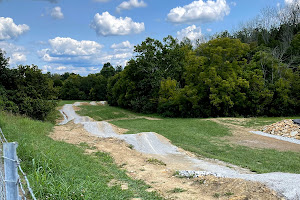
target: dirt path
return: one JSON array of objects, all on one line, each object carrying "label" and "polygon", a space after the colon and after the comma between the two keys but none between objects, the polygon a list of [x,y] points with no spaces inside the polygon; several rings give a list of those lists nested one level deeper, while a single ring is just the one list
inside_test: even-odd
[{"label": "dirt path", "polygon": [[[231,131],[233,135],[231,136],[224,137],[224,139],[228,140],[229,142],[237,144],[254,148],[262,148],[275,149],[281,151],[289,151],[300,152],[300,145],[268,137],[257,135],[249,132],[254,130],[253,129],[247,128],[241,126],[226,122],[229,118],[211,118],[213,119],[208,119],[210,120],[223,125],[227,126]],[[239,120],[245,120],[243,119],[232,119],[230,120],[235,120],[237,124]]]},{"label": "dirt path", "polygon": [[[92,135],[85,130],[81,124],[74,124],[73,122],[69,122],[68,124],[60,126],[56,126],[50,137],[55,140],[64,141],[68,143],[79,145],[81,143],[87,143],[90,148],[86,150],[87,155],[99,150],[100,151],[109,153],[114,159],[117,164],[126,170],[128,175],[133,178],[143,180],[152,187],[149,191],[155,190],[168,199],[178,199],[191,200],[195,199],[199,200],[222,199],[241,200],[252,199],[271,200],[280,199],[275,192],[269,189],[264,185],[260,183],[247,181],[241,179],[219,178],[212,176],[204,176],[191,179],[174,177],[174,173],[178,170],[191,169],[192,163],[188,163],[179,156],[177,160],[167,156],[147,155],[140,153],[132,149],[126,142],[112,138],[101,138]],[[158,162],[154,159],[164,162],[162,163]]]},{"label": "dirt path", "polygon": [[[144,180],[148,184],[152,186],[152,189],[157,191],[165,197],[169,199],[243,199],[280,199],[273,190],[267,188],[271,188],[291,199],[296,199],[300,189],[300,175],[283,173],[253,174],[247,170],[218,161],[207,159],[200,159],[192,154],[174,146],[165,138],[155,133],[143,133],[131,135],[130,134],[122,135],[123,130],[112,126],[107,122],[96,122],[87,117],[81,117],[76,114],[72,105],[65,105],[61,111],[64,116],[64,120],[61,126],[56,126],[54,131],[51,135],[52,139],[61,140],[74,144],[86,143],[91,147],[96,148],[93,150],[88,150],[87,153],[91,153],[96,150],[107,152],[115,159],[116,163],[126,169],[131,177]],[[190,170],[212,172],[217,176],[201,176],[197,178],[188,179],[175,177],[174,174],[178,170]],[[267,187],[263,184],[269,185]]]}]

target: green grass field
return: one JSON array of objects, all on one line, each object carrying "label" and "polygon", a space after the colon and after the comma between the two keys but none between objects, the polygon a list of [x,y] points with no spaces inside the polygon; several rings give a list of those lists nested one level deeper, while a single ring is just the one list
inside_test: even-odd
[{"label": "green grass field", "polygon": [[[129,134],[143,132],[155,132],[160,134],[171,140],[173,144],[187,150],[195,153],[199,156],[218,159],[230,163],[244,167],[259,173],[274,172],[281,172],[300,173],[300,152],[282,152],[270,149],[255,149],[243,146],[230,144],[221,137],[232,135],[226,127],[211,121],[204,119],[188,119],[160,118],[163,120],[132,119],[134,113],[114,107],[104,106],[81,106],[82,110],[77,113],[82,115],[85,114],[97,120],[106,119],[112,119],[111,123],[120,127],[123,128],[129,129]],[[266,123],[271,123],[281,118],[270,118],[266,119],[262,118],[254,118],[250,120],[263,121]],[[119,113],[123,113],[122,117],[130,117],[131,119],[118,120],[120,117]],[[140,114],[136,114],[136,116],[140,116]]]},{"label": "green grass field", "polygon": [[[85,155],[84,150],[89,146],[82,144],[78,146],[52,140],[47,136],[53,127],[53,124],[33,120],[0,112],[0,126],[9,141],[15,141],[19,143],[18,152],[18,157],[22,160],[21,165],[24,170],[27,174],[37,199],[50,199],[54,200],[63,199],[74,199],[78,200],[83,199],[88,199],[92,200],[96,199],[107,200],[117,199],[119,200],[136,198],[147,199],[163,199],[154,192],[149,193],[145,191],[149,187],[144,182],[137,180],[133,180],[126,175],[125,171],[118,168],[111,157],[107,154],[102,152],[98,152],[93,155]],[[113,179],[129,184],[128,190],[122,190],[120,185],[108,187],[108,183]]]}]

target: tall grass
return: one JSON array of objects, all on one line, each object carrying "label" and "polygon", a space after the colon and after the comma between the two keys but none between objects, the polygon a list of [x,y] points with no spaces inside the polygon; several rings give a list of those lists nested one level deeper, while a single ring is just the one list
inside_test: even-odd
[{"label": "tall grass", "polygon": [[[53,124],[44,122],[36,121],[27,118],[0,113],[0,126],[9,141],[16,141],[20,144],[17,150],[19,158],[22,160],[21,164],[27,174],[36,196],[39,199],[51,199],[55,200],[70,199],[130,199],[134,198],[151,199],[162,199],[155,192],[149,193],[145,191],[149,186],[138,180],[133,180],[128,177],[124,171],[118,168],[111,157],[107,154],[102,152],[98,152],[93,155],[84,155],[84,148],[62,142],[52,140],[47,136],[53,127]],[[123,191],[119,185],[109,187],[108,183],[113,179],[128,183],[129,189]]]}]

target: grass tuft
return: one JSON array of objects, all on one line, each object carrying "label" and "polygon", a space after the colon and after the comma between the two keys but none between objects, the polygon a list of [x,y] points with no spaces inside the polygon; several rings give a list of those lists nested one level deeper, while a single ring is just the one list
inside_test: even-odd
[{"label": "grass tuft", "polygon": [[166,166],[166,165],[163,161],[153,158],[151,158],[147,160],[147,164],[148,163],[156,165],[161,165]]}]

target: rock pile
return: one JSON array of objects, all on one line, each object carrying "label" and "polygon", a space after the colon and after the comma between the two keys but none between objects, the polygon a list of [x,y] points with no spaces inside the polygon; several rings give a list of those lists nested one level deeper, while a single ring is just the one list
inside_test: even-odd
[{"label": "rock pile", "polygon": [[276,135],[298,139],[300,140],[300,126],[296,124],[290,119],[286,120],[285,120],[269,125],[265,126],[262,131],[265,133],[270,133],[268,134]]}]

